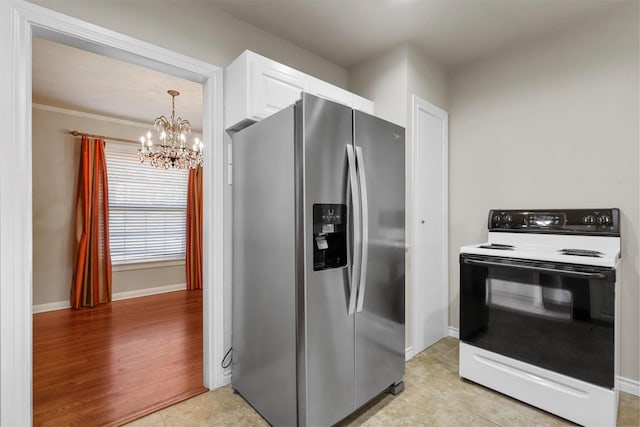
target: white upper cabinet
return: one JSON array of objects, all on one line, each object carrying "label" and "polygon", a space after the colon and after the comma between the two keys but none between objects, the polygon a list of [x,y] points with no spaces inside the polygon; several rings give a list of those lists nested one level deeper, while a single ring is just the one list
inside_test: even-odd
[{"label": "white upper cabinet", "polygon": [[303,91],[334,101],[341,103],[368,113],[373,114],[373,102],[333,85],[247,50],[225,68],[225,88],[224,92],[225,108],[225,129],[238,130],[254,122],[261,120],[278,111],[294,103],[300,98]]}]

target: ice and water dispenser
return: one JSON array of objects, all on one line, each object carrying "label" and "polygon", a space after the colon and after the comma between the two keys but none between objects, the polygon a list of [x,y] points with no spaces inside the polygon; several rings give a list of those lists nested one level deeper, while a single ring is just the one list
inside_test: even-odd
[{"label": "ice and water dispenser", "polygon": [[346,205],[340,204],[313,204],[313,241],[314,252],[313,250],[314,271],[343,267],[347,265],[347,210]]}]

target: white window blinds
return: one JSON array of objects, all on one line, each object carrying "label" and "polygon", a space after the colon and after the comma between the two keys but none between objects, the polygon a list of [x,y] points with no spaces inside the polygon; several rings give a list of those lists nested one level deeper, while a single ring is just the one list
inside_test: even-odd
[{"label": "white window blinds", "polygon": [[105,153],[107,165],[109,208],[109,233],[112,264],[119,264],[177,259],[185,258],[186,230],[186,211],[188,184],[188,170],[162,170],[154,168],[147,164],[140,164],[136,157],[137,147],[132,144],[121,144],[108,141],[106,145]]}]

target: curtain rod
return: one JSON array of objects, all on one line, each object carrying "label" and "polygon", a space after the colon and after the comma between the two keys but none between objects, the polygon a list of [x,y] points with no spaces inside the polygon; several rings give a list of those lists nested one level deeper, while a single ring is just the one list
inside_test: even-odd
[{"label": "curtain rod", "polygon": [[80,136],[87,136],[87,137],[103,139],[107,140],[123,142],[135,144],[140,145],[140,141],[133,140],[129,139],[120,138],[107,136],[91,134],[77,131],[78,130],[73,130],[68,132],[75,137]]}]

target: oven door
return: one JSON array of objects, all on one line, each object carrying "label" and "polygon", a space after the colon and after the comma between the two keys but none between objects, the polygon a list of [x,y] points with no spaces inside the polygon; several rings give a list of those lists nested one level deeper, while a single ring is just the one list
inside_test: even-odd
[{"label": "oven door", "polygon": [[614,330],[615,270],[607,268],[544,262],[470,254],[460,254],[460,339],[468,344],[610,389],[614,387]]}]

